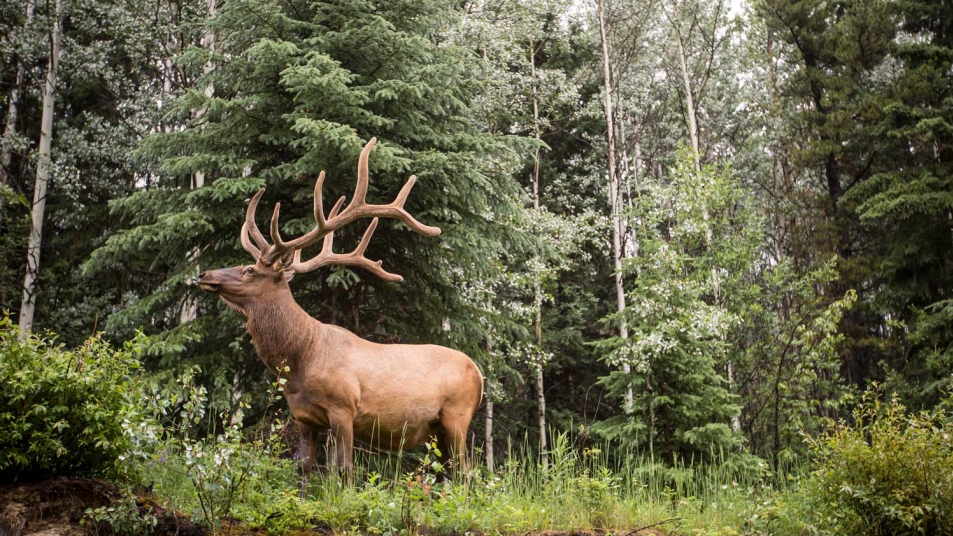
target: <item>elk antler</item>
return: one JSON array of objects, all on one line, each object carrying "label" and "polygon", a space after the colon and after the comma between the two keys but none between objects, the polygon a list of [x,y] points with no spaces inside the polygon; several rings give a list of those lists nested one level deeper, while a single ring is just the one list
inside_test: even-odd
[{"label": "elk antler", "polygon": [[[376,142],[376,138],[371,138],[362,151],[359,159],[357,183],[352,201],[341,211],[345,198],[341,197],[334,205],[328,217],[324,216],[322,195],[325,172],[320,172],[314,189],[314,209],[315,227],[303,236],[286,242],[280,236],[278,222],[281,203],[276,203],[270,223],[270,234],[274,244],[269,244],[255,223],[255,213],[259,201],[264,192],[263,187],[252,198],[246,211],[246,217],[241,232],[241,244],[258,261],[269,265],[293,252],[293,259],[290,266],[296,273],[305,273],[326,265],[343,265],[360,266],[388,281],[402,281],[401,276],[387,272],[381,268],[382,261],[372,261],[363,255],[380,218],[398,219],[416,232],[430,236],[437,236],[441,232],[439,228],[423,225],[404,209],[404,205],[416,180],[416,176],[411,176],[394,201],[385,205],[368,204],[365,200],[369,181],[368,157]],[[332,251],[334,232],[355,220],[367,217],[374,217],[354,252],[346,254],[337,254]],[[324,240],[321,252],[312,259],[302,262],[300,258],[302,249]]]}]

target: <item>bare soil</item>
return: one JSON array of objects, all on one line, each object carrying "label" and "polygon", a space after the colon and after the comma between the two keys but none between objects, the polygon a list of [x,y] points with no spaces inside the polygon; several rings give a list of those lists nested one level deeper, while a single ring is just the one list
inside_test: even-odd
[{"label": "bare soil", "polygon": [[[112,505],[120,495],[116,485],[99,479],[78,479],[58,478],[39,482],[0,486],[0,536],[85,536],[90,535],[107,536],[113,533],[108,525],[81,524],[86,509]],[[142,513],[150,510],[159,522],[152,534],[158,536],[205,536],[206,528],[195,524],[184,514],[159,506],[146,495],[137,499],[137,505]]]}]

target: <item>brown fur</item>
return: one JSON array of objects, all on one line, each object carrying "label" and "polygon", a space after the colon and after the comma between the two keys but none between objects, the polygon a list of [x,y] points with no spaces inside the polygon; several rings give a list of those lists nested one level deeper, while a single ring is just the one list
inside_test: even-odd
[{"label": "brown fur", "polygon": [[310,316],[295,302],[287,282],[288,276],[278,266],[255,264],[206,272],[199,277],[199,284],[204,290],[218,294],[229,306],[248,317],[247,328],[259,356],[275,374],[288,380],[283,392],[301,431],[301,467],[304,484],[310,473],[319,430],[330,429],[336,443],[336,463],[350,474],[353,469],[353,439],[390,449],[415,447],[435,436],[446,462],[466,467],[466,436],[470,421],[482,399],[483,379],[475,364],[463,353],[436,345],[378,344],[361,339],[346,329],[321,323]]}]

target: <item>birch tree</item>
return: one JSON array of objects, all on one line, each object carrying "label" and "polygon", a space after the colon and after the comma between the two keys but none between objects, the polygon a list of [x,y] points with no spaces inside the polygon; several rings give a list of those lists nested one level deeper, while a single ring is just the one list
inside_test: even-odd
[{"label": "birch tree", "polygon": [[[724,53],[724,45],[731,35],[731,27],[727,24],[726,9],[723,0],[711,4],[688,1],[674,0],[664,12],[667,20],[671,27],[676,41],[676,59],[683,86],[686,122],[695,172],[700,175],[702,168],[702,154],[699,125],[699,106],[711,78],[719,55]],[[712,247],[712,232],[708,207],[702,204],[700,208],[705,232],[705,246],[709,251]],[[711,273],[712,287],[715,303],[721,301],[718,270],[713,267]],[[725,365],[730,390],[735,391],[735,365],[729,359]],[[736,415],[732,417],[732,429],[737,432],[741,430],[740,416]],[[690,67],[690,60],[698,64]]]},{"label": "birch tree", "polygon": [[23,285],[23,292],[19,320],[19,328],[23,338],[32,328],[34,318],[43,228],[48,184],[51,176],[51,148],[53,132],[54,109],[56,90],[56,77],[60,54],[62,30],[62,19],[65,5],[69,0],[54,0],[51,16],[52,22],[49,35],[50,49],[45,78],[42,101],[41,134],[39,140],[30,232],[27,253],[27,267]]},{"label": "birch tree", "polygon": [[[489,2],[474,2],[472,16],[465,27],[465,42],[479,51],[484,60],[490,96],[484,102],[483,113],[490,129],[521,133],[534,141],[526,184],[531,209],[523,225],[525,231],[540,239],[550,253],[536,253],[523,260],[529,294],[532,344],[519,349],[509,348],[510,355],[518,357],[531,371],[536,405],[535,418],[542,463],[547,465],[548,435],[545,369],[552,352],[545,348],[543,323],[548,300],[547,286],[552,284],[554,274],[569,266],[558,257],[565,256],[565,249],[551,233],[562,228],[559,217],[547,210],[543,192],[546,180],[543,161],[547,149],[544,138],[560,128],[559,124],[575,112],[579,96],[576,86],[561,68],[545,65],[545,58],[551,57],[552,48],[562,46],[567,32],[563,21],[569,4],[535,1],[509,5],[499,5]],[[558,240],[571,238],[564,231]]]},{"label": "birch tree", "polygon": [[[208,26],[202,40],[202,46],[207,50],[208,58],[203,68],[205,83],[203,94],[207,100],[214,96],[215,88],[213,82],[207,78],[214,67],[212,58],[215,54],[215,32],[212,27]],[[190,293],[184,299],[180,312],[179,319],[180,323],[186,323],[196,319],[198,312],[197,298]],[[205,183],[205,170],[198,170],[193,173],[190,188],[194,190],[203,187]],[[206,21],[213,20],[217,12],[217,0],[206,0],[207,11],[206,16]],[[188,253],[189,260],[193,262],[199,257],[199,252],[196,248]],[[206,112],[207,105],[195,112],[197,118]],[[193,271],[193,277],[198,275],[197,265]],[[236,392],[241,392],[237,388]]]}]

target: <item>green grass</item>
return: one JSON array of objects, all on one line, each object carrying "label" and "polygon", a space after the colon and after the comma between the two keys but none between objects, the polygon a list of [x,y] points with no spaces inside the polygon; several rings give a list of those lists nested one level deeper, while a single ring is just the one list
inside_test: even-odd
[{"label": "green grass", "polygon": [[[274,456],[260,443],[244,443],[242,448],[248,450],[247,464],[233,463],[228,479],[196,479],[195,465],[188,467],[182,453],[166,452],[163,463],[150,463],[142,473],[162,502],[216,525],[212,510],[275,534],[318,526],[342,533],[394,535],[415,534],[423,528],[440,533],[524,534],[531,531],[583,529],[593,531],[626,532],[651,525],[669,534],[740,534],[757,525],[759,511],[778,494],[767,471],[726,462],[704,465],[681,463],[668,467],[637,453],[621,456],[618,449],[575,449],[564,434],[555,438],[546,469],[525,444],[511,447],[501,468],[491,474],[475,459],[473,470],[447,484],[435,483],[431,453],[357,453],[355,482],[349,485],[339,476],[315,471],[306,500],[297,498],[297,478],[292,459]],[[201,503],[200,496],[229,506],[217,510]],[[235,482],[241,476],[242,482],[229,497],[226,482]]]}]

